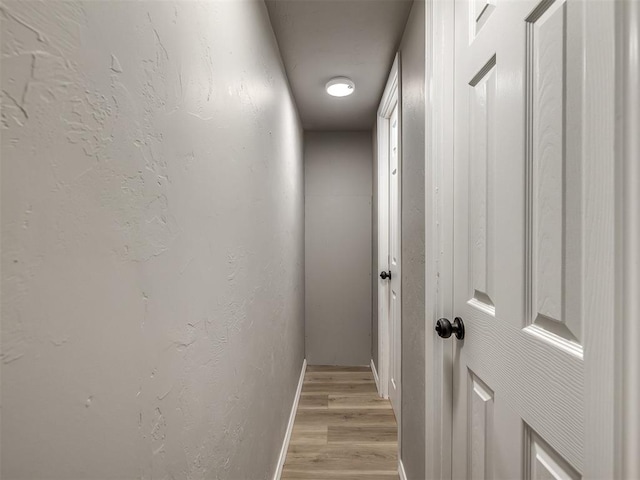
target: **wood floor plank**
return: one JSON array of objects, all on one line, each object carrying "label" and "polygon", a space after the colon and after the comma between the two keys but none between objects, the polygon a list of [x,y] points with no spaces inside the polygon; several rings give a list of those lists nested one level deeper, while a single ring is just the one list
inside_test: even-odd
[{"label": "wood floor plank", "polygon": [[338,470],[347,471],[369,470],[387,473],[393,473],[397,468],[397,454],[396,445],[369,445],[365,446],[355,445],[327,445],[323,446],[311,445],[292,445],[287,454],[286,464],[292,469],[309,468],[326,471]]},{"label": "wood floor plank", "polygon": [[374,409],[365,410],[353,409],[329,409],[325,411],[319,410],[300,410],[297,415],[295,421],[301,425],[340,425],[344,424],[359,425],[396,425],[395,417],[392,410]]},{"label": "wood floor plank", "polygon": [[384,399],[378,396],[377,392],[372,393],[358,394],[332,394],[328,395],[328,408],[354,408],[369,409],[373,408],[380,409],[392,409],[391,405],[388,399]]},{"label": "wood floor plank", "polygon": [[328,426],[327,437],[328,444],[356,444],[360,445],[367,444],[391,443],[395,446],[397,442],[397,428],[395,425],[389,426],[372,425],[364,426],[339,425]]},{"label": "wood floor plank", "polygon": [[312,383],[320,382],[319,383],[363,383],[375,382],[375,381],[371,372],[339,372],[334,371],[330,372],[307,372],[303,382]]},{"label": "wood floor plank", "polygon": [[285,468],[281,478],[284,480],[399,480],[399,476],[394,473],[378,473],[370,471],[334,471],[332,472],[312,470],[314,471],[291,469]]},{"label": "wood floor plank", "polygon": [[369,372],[371,371],[369,366],[355,366],[345,367],[341,366],[319,365],[308,365],[306,371],[309,372]]},{"label": "wood floor plank", "polygon": [[326,445],[328,436],[328,426],[323,425],[319,426],[298,426],[294,425],[291,438],[290,445]]},{"label": "wood floor plank", "polygon": [[328,400],[329,396],[326,394],[308,394],[300,397],[298,408],[301,409],[305,409],[328,408]]},{"label": "wood floor plank", "polygon": [[[312,456],[331,454],[341,458],[348,458],[352,455],[357,456],[369,455],[373,457],[384,458],[397,458],[397,450],[392,445],[384,444],[374,444],[365,446],[356,443],[347,445],[327,445],[320,448],[308,445],[304,445],[292,446],[287,453],[299,457],[314,457]],[[345,469],[333,468],[330,470],[343,470]]]},{"label": "wood floor plank", "polygon": [[337,394],[356,393],[373,393],[377,392],[375,382],[363,383],[343,383],[321,382],[317,382],[313,383],[303,383],[302,394],[311,393]]}]

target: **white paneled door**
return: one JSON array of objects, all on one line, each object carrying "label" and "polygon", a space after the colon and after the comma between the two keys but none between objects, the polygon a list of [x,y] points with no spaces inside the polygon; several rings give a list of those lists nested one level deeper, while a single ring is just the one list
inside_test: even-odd
[{"label": "white paneled door", "polygon": [[388,390],[391,402],[398,421],[400,420],[401,344],[401,263],[400,194],[401,190],[400,184],[399,137],[398,108],[397,102],[389,118],[389,222],[389,263],[391,276],[390,283],[389,313],[390,341],[390,370]]},{"label": "white paneled door", "polygon": [[[605,312],[600,321],[609,324],[612,316],[610,288],[612,258],[612,163],[605,147],[599,159],[588,145],[600,134],[596,149],[611,139],[613,116],[605,101],[600,112],[588,101],[600,87],[607,98],[611,98],[609,73],[602,71],[599,85],[592,81],[610,60],[606,48],[611,37],[611,2],[600,0],[455,0],[454,313],[464,321],[465,339],[455,340],[452,470],[454,479],[576,479],[599,470],[606,471],[611,459],[610,385],[602,383],[613,355],[609,334],[598,335],[594,311]],[[588,9],[601,9],[602,23],[593,23],[594,12]],[[593,431],[599,421],[602,425],[601,440]],[[603,395],[600,407],[592,401],[599,391]],[[596,120],[602,124],[600,130],[592,128]],[[601,57],[603,65],[589,62]],[[589,25],[596,25],[600,32],[591,31]]]}]

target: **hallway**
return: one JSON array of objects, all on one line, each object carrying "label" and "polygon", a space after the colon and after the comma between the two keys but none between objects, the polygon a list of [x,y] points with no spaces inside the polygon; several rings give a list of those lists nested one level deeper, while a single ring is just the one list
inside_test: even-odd
[{"label": "hallway", "polygon": [[640,33],[640,0],[204,0],[178,1],[0,0],[0,480],[277,480],[640,479]]},{"label": "hallway", "polygon": [[307,366],[303,387],[282,477],[288,480],[356,480],[360,479],[377,480],[397,480],[397,424],[389,401],[378,397],[373,376],[369,367]]}]

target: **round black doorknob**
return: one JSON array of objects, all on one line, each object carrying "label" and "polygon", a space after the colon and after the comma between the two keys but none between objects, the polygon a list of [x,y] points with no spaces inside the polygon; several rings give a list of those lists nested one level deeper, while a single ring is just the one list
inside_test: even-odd
[{"label": "round black doorknob", "polygon": [[465,333],[464,324],[462,318],[456,317],[454,320],[453,324],[446,318],[439,319],[436,323],[435,330],[441,338],[449,338],[453,332],[458,340],[464,339]]},{"label": "round black doorknob", "polygon": [[380,273],[380,277],[383,279],[391,279],[391,273],[390,271],[388,272],[384,271]]},{"label": "round black doorknob", "polygon": [[435,329],[438,335],[442,338],[449,338],[452,333],[452,326],[449,320],[445,318],[441,318],[436,322]]}]

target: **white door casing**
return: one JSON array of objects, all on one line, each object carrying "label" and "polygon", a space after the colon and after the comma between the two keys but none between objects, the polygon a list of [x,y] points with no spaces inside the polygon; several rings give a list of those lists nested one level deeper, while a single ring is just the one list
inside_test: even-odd
[{"label": "white door casing", "polygon": [[399,154],[399,109],[397,101],[392,110],[388,125],[389,131],[389,207],[389,272],[391,273],[389,293],[389,316],[390,360],[388,393],[398,422],[400,424],[401,410],[400,406],[401,360],[401,227],[400,223],[401,213],[400,209],[401,197],[401,164]]},{"label": "white door casing", "polygon": [[614,478],[614,437],[614,217],[614,5],[612,1],[566,0],[456,0],[455,4],[454,305],[455,315],[464,318],[466,339],[454,343],[452,478]]},{"label": "white door casing", "polygon": [[400,59],[397,53],[378,109],[377,124],[378,164],[378,271],[374,273],[391,272],[391,278],[378,278],[378,354],[379,395],[391,399],[400,432],[401,401],[401,176],[401,119],[399,63]]},{"label": "white door casing", "polygon": [[619,31],[617,49],[618,99],[616,116],[619,120],[617,131],[619,137],[617,164],[618,168],[617,182],[618,200],[617,231],[619,240],[618,259],[619,270],[617,274],[620,296],[619,310],[616,317],[620,319],[620,327],[616,330],[624,336],[617,348],[622,372],[617,390],[621,393],[620,410],[617,417],[621,428],[619,438],[621,445],[616,449],[622,453],[618,478],[640,478],[640,413],[637,408],[640,403],[640,337],[640,266],[640,180],[640,135],[640,88],[640,3],[636,0],[617,1],[617,25]]},{"label": "white door casing", "polygon": [[427,50],[425,84],[426,99],[425,118],[426,133],[425,158],[425,333],[425,441],[425,468],[426,478],[436,480],[451,478],[452,454],[452,388],[453,342],[443,342],[432,328],[439,317],[453,318],[453,211],[454,103],[453,99],[454,51],[454,2],[447,0],[427,0],[425,7],[425,43]]},{"label": "white door casing", "polygon": [[380,397],[389,398],[390,368],[390,320],[389,316],[391,284],[388,279],[382,279],[379,275],[382,271],[389,272],[390,242],[390,173],[389,166],[390,138],[389,138],[391,115],[398,102],[399,94],[399,55],[396,55],[381,101],[377,114],[378,209],[378,237],[377,270],[372,273],[378,278],[378,365],[376,365],[379,381],[378,385]]}]

